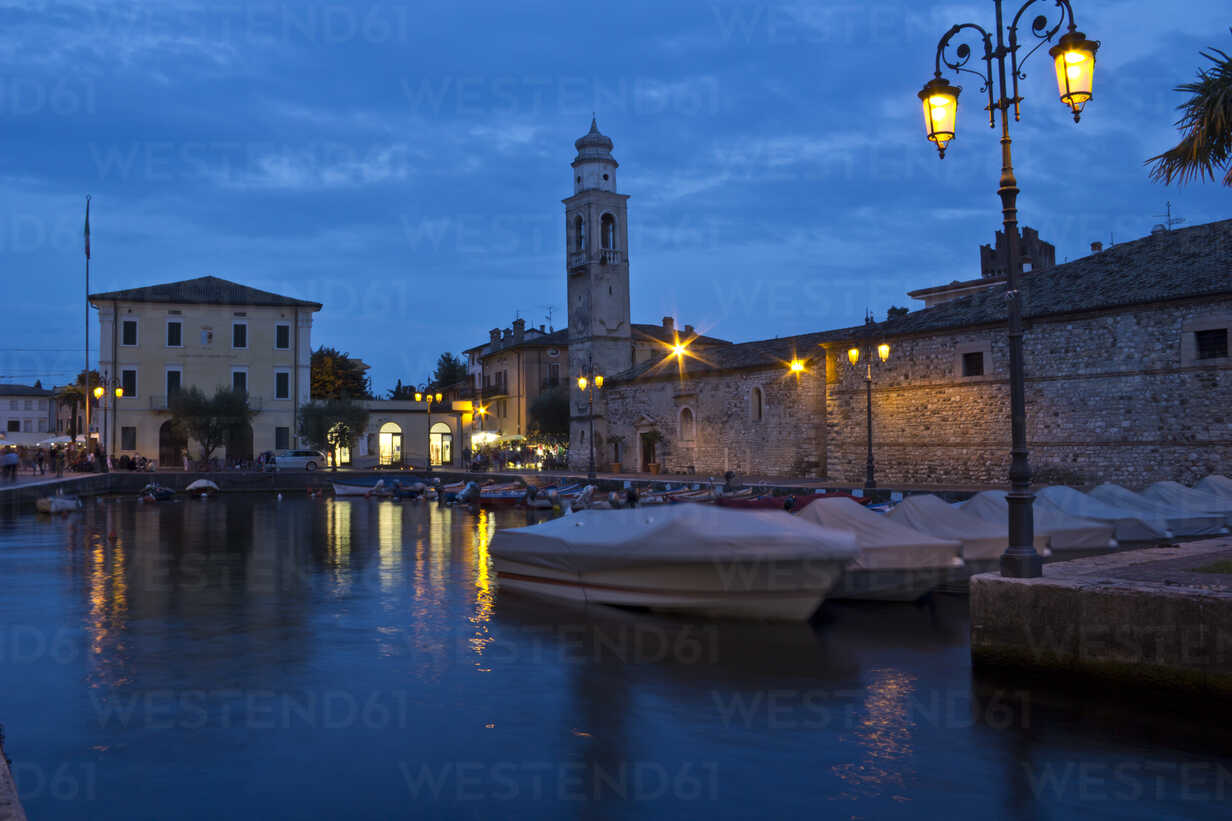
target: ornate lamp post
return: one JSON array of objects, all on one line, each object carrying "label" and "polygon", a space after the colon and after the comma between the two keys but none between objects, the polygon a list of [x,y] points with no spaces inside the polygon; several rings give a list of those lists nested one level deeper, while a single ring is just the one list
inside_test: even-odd
[{"label": "ornate lamp post", "polygon": [[[850,348],[847,353],[850,366],[857,367],[862,356],[865,361],[867,451],[865,489],[875,489],[874,465],[872,431],[872,409],[871,396],[872,374],[871,368],[873,363],[874,348],[872,344],[873,332],[875,325],[872,314],[866,314],[864,335],[862,341],[862,348],[859,346]],[[890,345],[882,342],[874,349],[881,363],[886,363],[890,354]]]},{"label": "ornate lamp post", "polygon": [[[92,389],[92,394],[99,403],[103,411],[102,440],[102,449],[107,459],[114,455],[114,437],[116,421],[118,414],[118,402],[112,411],[108,415],[108,395],[113,393],[116,400],[123,397],[123,389],[120,380],[109,377],[105,371],[97,385]],[[109,415],[111,427],[109,428]]]},{"label": "ornate lamp post", "polygon": [[586,395],[588,403],[589,443],[588,479],[592,481],[596,479],[594,444],[593,403],[594,391],[602,388],[604,380],[603,375],[594,372],[593,359],[588,357],[587,369],[585,373],[577,378],[578,389]]},{"label": "ornate lamp post", "polygon": [[[918,94],[923,104],[926,134],[944,158],[946,146],[954,138],[959,88],[951,85],[942,77],[942,65],[957,72],[967,72],[981,79],[980,94],[987,92],[990,129],[996,127],[998,112],[1001,126],[1002,169],[999,188],[1008,256],[1006,297],[1008,310],[1009,372],[1011,407],[1011,456],[1008,528],[1009,544],[1001,559],[1002,576],[1026,578],[1042,576],[1042,560],[1033,547],[1033,498],[1027,450],[1020,283],[1022,266],[1017,225],[1016,197],[1019,191],[1012,167],[1009,116],[1012,107],[1014,121],[1020,120],[1019,80],[1026,78],[1021,68],[1027,59],[1068,24],[1066,32],[1048,52],[1053,57],[1061,102],[1070,107],[1076,123],[1092,94],[1093,71],[1098,44],[1077,30],[1069,0],[1052,0],[1059,16],[1054,24],[1044,13],[1034,18],[1029,29],[1038,42],[1020,57],[1019,24],[1028,8],[1044,0],[1027,0],[1015,14],[1009,26],[1004,25],[1002,0],[995,0],[995,35],[973,22],[953,26],[938,42],[934,76]],[[966,30],[983,45],[984,70],[968,68],[973,52],[969,43],[958,44],[951,58],[946,51],[952,40]],[[1011,84],[1007,87],[1007,57]]]},{"label": "ornate lamp post", "polygon": [[415,392],[414,397],[416,402],[426,401],[427,406],[429,433],[429,447],[428,456],[426,460],[426,472],[431,473],[432,469],[431,436],[432,420],[432,408],[433,404],[440,404],[443,400],[443,394],[439,392],[434,393],[430,392]]}]

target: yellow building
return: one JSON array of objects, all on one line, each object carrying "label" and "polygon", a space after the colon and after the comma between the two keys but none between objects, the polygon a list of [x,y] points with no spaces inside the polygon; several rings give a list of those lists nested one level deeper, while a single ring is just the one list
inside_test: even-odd
[{"label": "yellow building", "polygon": [[183,281],[89,295],[90,304],[98,310],[101,335],[99,370],[103,377],[115,380],[123,390],[123,397],[114,401],[108,439],[116,455],[138,453],[168,467],[182,465],[186,443],[170,423],[168,396],[192,385],[211,395],[219,386],[246,390],[250,406],[256,413],[246,434],[231,440],[219,455],[231,459],[245,459],[263,451],[301,446],[295,434],[298,408],[309,401],[312,317],[322,304],[266,292],[211,276]]}]

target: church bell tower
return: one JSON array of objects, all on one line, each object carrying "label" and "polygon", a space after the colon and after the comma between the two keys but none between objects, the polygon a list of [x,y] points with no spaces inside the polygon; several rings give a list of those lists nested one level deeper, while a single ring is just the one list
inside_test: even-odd
[{"label": "church bell tower", "polygon": [[[574,142],[578,154],[572,163],[573,195],[565,200],[571,413],[569,462],[572,469],[585,469],[590,458],[588,398],[576,386],[577,377],[589,371],[608,377],[631,368],[633,355],[630,320],[627,214],[627,195],[617,193],[616,176],[618,164],[612,155],[613,141],[599,131],[593,118],[589,132]],[[595,464],[605,465],[613,456],[606,447],[602,390],[594,395]]]}]

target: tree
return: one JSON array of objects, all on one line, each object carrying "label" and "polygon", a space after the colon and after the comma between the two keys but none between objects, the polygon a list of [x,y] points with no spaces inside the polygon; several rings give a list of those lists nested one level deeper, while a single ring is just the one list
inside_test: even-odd
[{"label": "tree", "polygon": [[322,346],[311,354],[310,367],[311,399],[337,399],[345,397],[360,398],[372,398],[370,380],[366,373],[368,366],[361,361],[335,349]]},{"label": "tree", "polygon": [[1183,114],[1176,124],[1184,136],[1176,146],[1146,161],[1153,164],[1150,178],[1168,185],[1175,179],[1179,184],[1216,177],[1216,170],[1229,165],[1222,181],[1225,186],[1232,186],[1232,71],[1232,57],[1218,49],[1213,48],[1200,54],[1213,63],[1212,67],[1199,69],[1197,81],[1178,86],[1173,90],[1191,95],[1190,99],[1177,107]]},{"label": "tree", "polygon": [[437,390],[446,388],[458,382],[465,380],[468,374],[466,364],[460,357],[448,352],[440,354],[432,379],[427,387],[431,390]]},{"label": "tree", "polygon": [[177,391],[168,398],[168,408],[173,422],[184,435],[197,441],[201,447],[201,459],[208,462],[213,452],[227,441],[237,429],[247,425],[255,413],[248,407],[247,393],[227,388],[219,388],[212,397],[207,397],[200,388],[193,386]]},{"label": "tree", "polygon": [[887,311],[887,321],[907,316],[909,309],[904,307],[891,306]]},{"label": "tree", "polygon": [[366,430],[370,414],[362,404],[346,398],[332,398],[305,404],[300,408],[298,422],[298,435],[319,450],[331,452],[333,469],[337,470],[338,458],[338,448],[343,447],[352,448],[359,436]]},{"label": "tree", "polygon": [[569,434],[570,408],[567,388],[558,386],[541,394],[532,402],[528,412],[530,432],[546,436],[557,435],[565,435]]},{"label": "tree", "polygon": [[57,390],[56,397],[59,401],[69,405],[70,413],[68,435],[74,442],[80,432],[77,427],[78,411],[84,399],[89,396],[92,408],[97,405],[90,391],[101,382],[98,372],[95,370],[83,371],[78,374],[74,383],[63,386]]},{"label": "tree", "polygon": [[388,395],[388,399],[393,400],[413,400],[416,390],[413,385],[403,385],[399,378],[395,387],[389,390]]}]

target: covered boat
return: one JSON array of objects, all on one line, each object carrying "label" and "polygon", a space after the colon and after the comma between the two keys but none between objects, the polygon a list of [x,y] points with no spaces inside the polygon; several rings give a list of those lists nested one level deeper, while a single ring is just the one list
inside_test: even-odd
[{"label": "covered boat", "polygon": [[380,479],[373,485],[356,485],[334,482],[332,484],[335,497],[374,497],[393,496],[393,491],[384,485],[384,480]]},{"label": "covered boat", "polygon": [[942,585],[965,578],[967,573],[960,554],[962,546],[958,540],[936,538],[894,521],[845,498],[817,499],[797,514],[798,518],[816,525],[853,534],[859,551],[839,584],[831,593],[831,598],[864,599],[890,601],[913,601]]},{"label": "covered boat", "polygon": [[175,491],[171,489],[154,482],[144,486],[138,494],[138,501],[145,502],[155,502],[170,501],[175,499]]},{"label": "covered boat", "polygon": [[1221,516],[1226,523],[1232,523],[1232,501],[1225,500],[1218,496],[1201,490],[1193,489],[1172,481],[1164,481],[1153,484],[1143,492],[1144,496],[1161,501],[1187,514],[1213,514]]},{"label": "covered boat", "polygon": [[1113,502],[1113,493],[1101,498],[1086,494],[1067,486],[1050,486],[1036,492],[1037,500],[1044,500],[1068,514],[1088,520],[1110,524],[1114,527],[1114,536],[1118,541],[1157,542],[1166,540],[1172,537],[1167,517],[1154,510],[1120,496]]},{"label": "covered boat", "polygon": [[[1033,504],[1034,546],[1038,552],[1047,547],[1055,551],[1076,550],[1094,550],[1116,547],[1114,535],[1115,529],[1112,524],[1086,519],[1069,514],[1057,507],[1046,499],[1037,498]],[[961,504],[960,508],[990,521],[1008,524],[1008,504],[1005,491],[982,491]]]},{"label": "covered boat", "polygon": [[215,493],[219,491],[219,486],[213,481],[206,479],[196,479],[185,488],[186,492],[195,494],[200,493]]},{"label": "covered boat", "polygon": [[1008,527],[1006,522],[993,522],[952,506],[937,496],[929,494],[907,496],[887,514],[891,520],[936,538],[959,541],[962,545],[961,555],[970,572],[975,573],[995,569],[1008,544]]},{"label": "covered boat", "polygon": [[654,508],[580,512],[528,527],[497,531],[489,548],[502,589],[599,604],[642,607],[728,617],[780,620],[806,620],[818,607],[856,553],[854,537],[798,520],[782,512],[725,510],[709,506],[682,504]]},{"label": "covered boat", "polygon": [[1232,479],[1222,475],[1214,474],[1201,479],[1195,486],[1194,489],[1206,494],[1211,495],[1226,501],[1232,502]]},{"label": "covered boat", "polygon": [[1216,513],[1205,514],[1174,507],[1158,499],[1135,493],[1119,485],[1107,483],[1094,488],[1089,495],[1098,500],[1128,508],[1132,508],[1157,517],[1166,523],[1167,528],[1172,534],[1183,537],[1222,534],[1227,532],[1223,516]]}]

